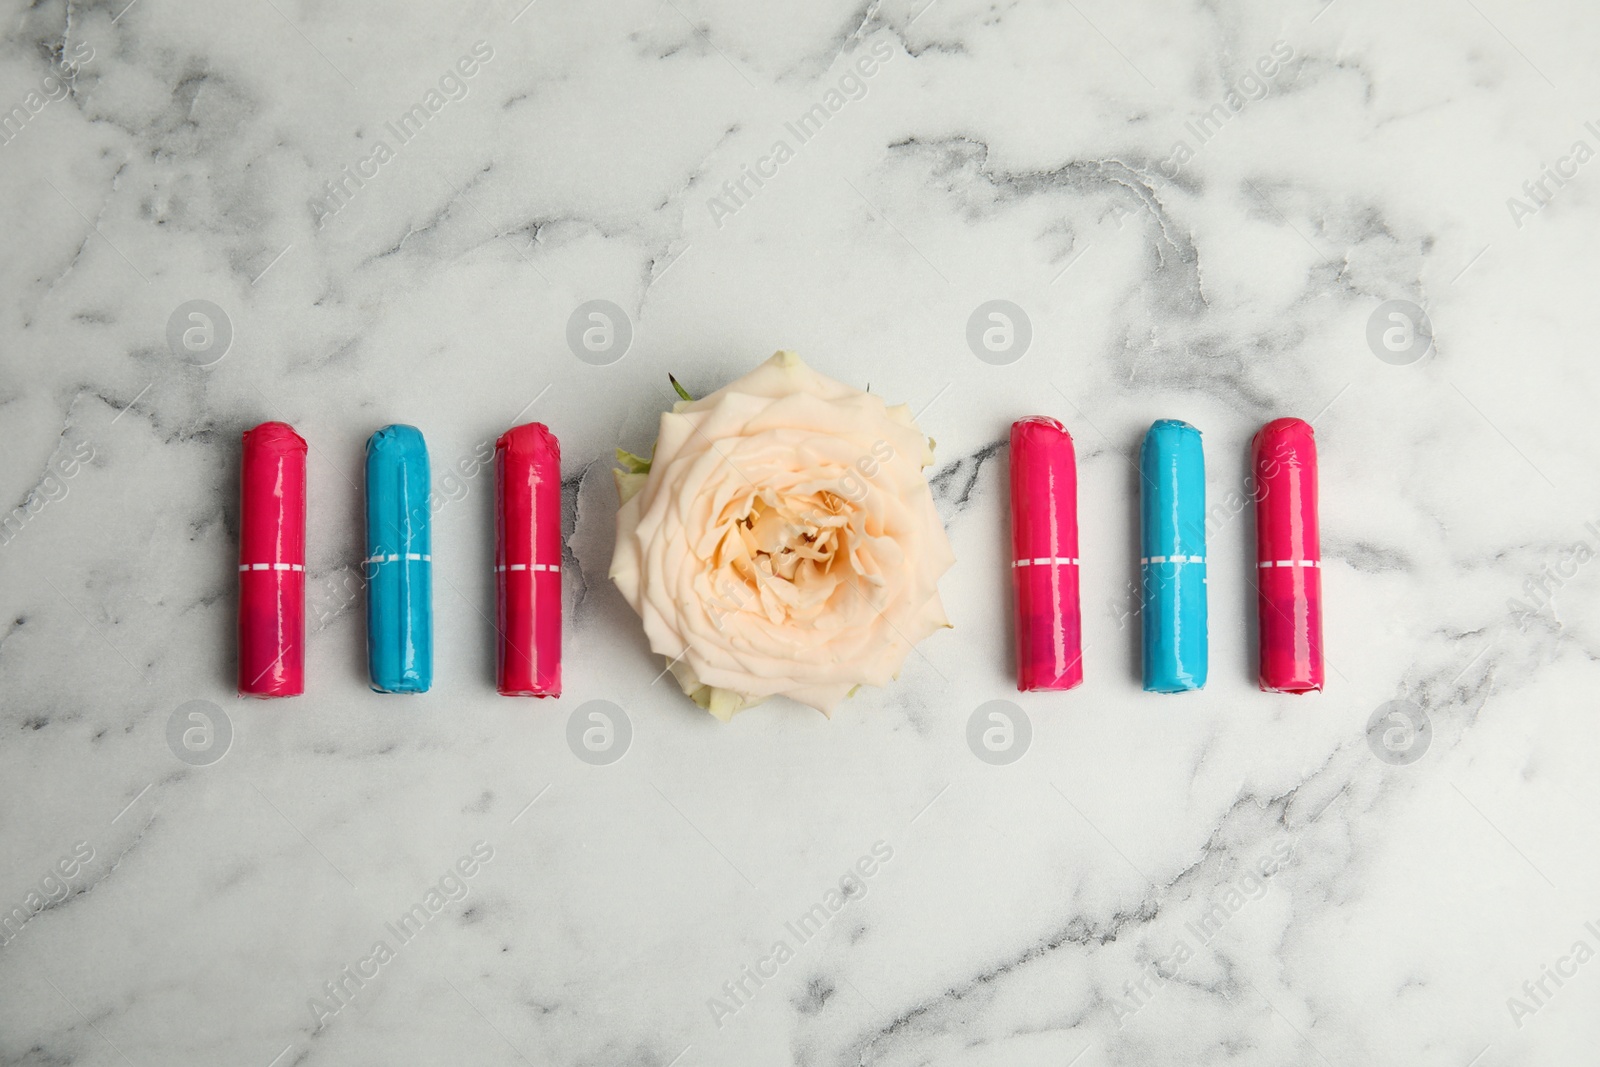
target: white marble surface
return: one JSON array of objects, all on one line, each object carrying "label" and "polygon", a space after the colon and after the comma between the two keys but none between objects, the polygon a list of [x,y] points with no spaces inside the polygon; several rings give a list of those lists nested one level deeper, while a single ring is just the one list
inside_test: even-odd
[{"label": "white marble surface", "polygon": [[[5,3],[0,108],[22,107],[0,148],[0,509],[0,903],[28,920],[0,945],[0,1064],[536,1064],[1577,1065],[1600,1058],[1600,965],[1597,950],[1596,597],[1600,502],[1594,483],[1597,177],[1571,147],[1600,148],[1599,11],[1580,2],[1143,2],[745,4],[722,0],[425,3]],[[615,508],[609,449],[647,446],[672,371],[698,393],[780,348],[916,409],[938,444],[937,496],[959,559],[943,588],[956,629],[931,638],[894,688],[863,693],[831,722],[796,706],[767,706],[721,727],[671,691],[606,573]],[[1323,462],[1329,688],[1318,697],[1264,696],[1253,687],[1249,515],[1212,530],[1211,685],[1184,698],[1140,693],[1130,596],[1134,499],[1129,455],[1151,419],[1180,416],[1205,430],[1213,501],[1243,481],[1248,437],[1270,416],[1316,417]],[[522,409],[560,434],[568,489],[566,694],[555,704],[493,694],[488,477],[441,478]],[[1010,688],[1004,531],[1005,427],[1030,412],[1061,417],[1080,441],[1088,681],[1072,694],[1019,696]],[[240,430],[276,416],[311,440],[311,691],[292,703],[232,699],[236,466]],[[360,444],[391,420],[424,428],[447,502],[436,517],[438,684],[425,698],[381,698],[365,689],[360,592],[345,583],[360,552]],[[1391,366],[1368,348],[1368,318],[1389,299],[1425,305],[1438,343],[1419,363]],[[626,708],[634,738],[620,762],[591,767],[567,748],[567,716],[597,698]],[[627,310],[632,347],[609,367],[581,363],[563,339],[573,309],[599,298]],[[1024,707],[1034,735],[1020,762],[990,767],[967,749],[968,716],[994,698]],[[1034,336],[1021,360],[994,367],[967,349],[968,315],[996,297],[1024,308]],[[198,699],[223,708],[234,734],[223,759],[202,767],[176,759],[166,733],[176,709]],[[168,348],[168,317],[197,298],[223,308],[234,333],[226,356],[204,368]],[[1401,698],[1425,710],[1432,745],[1409,765],[1378,760],[1364,731],[1375,708]],[[877,844],[893,856],[804,944],[788,929]],[[492,855],[408,942],[387,929],[478,844]],[[739,205],[709,203],[782,139],[794,153]],[[709,1004],[782,940],[793,956],[720,1013]],[[335,1015],[309,1005],[348,966],[372,973]],[[786,127],[844,82],[836,113],[803,145]],[[404,144],[387,127],[443,81],[435,114]],[[1274,42],[1287,61],[1225,103]],[[337,201],[325,191],[348,165],[372,176]],[[1192,929],[1219,900],[1227,920],[1202,943]],[[1205,143],[1186,125],[1221,102]],[[871,78],[845,80],[876,49]]]}]

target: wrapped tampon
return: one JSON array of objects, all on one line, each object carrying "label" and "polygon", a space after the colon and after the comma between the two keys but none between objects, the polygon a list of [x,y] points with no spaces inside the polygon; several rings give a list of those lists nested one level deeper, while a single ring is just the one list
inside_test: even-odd
[{"label": "wrapped tampon", "polygon": [[504,696],[560,696],[562,601],[560,565],[562,557],[560,468],[559,443],[544,425],[533,423],[514,427],[498,438],[495,455],[495,553],[498,635],[497,666],[498,692]]},{"label": "wrapped tampon", "polygon": [[1017,653],[1017,686],[1020,691],[1072,689],[1083,682],[1076,471],[1073,441],[1063,426],[1052,418],[1033,416],[1013,423],[1010,440],[1010,500]]},{"label": "wrapped tampon", "polygon": [[290,426],[280,422],[267,422],[243,433],[239,556],[238,689],[241,696],[266,698],[296,696],[304,693],[306,500],[307,444]]},{"label": "wrapped tampon", "polygon": [[429,505],[429,461],[423,434],[409,425],[390,425],[371,435],[366,446],[366,557],[363,564],[367,585],[368,655],[371,688],[382,693],[423,693],[431,687],[432,677],[431,515]]},{"label": "wrapped tampon", "polygon": [[1259,684],[1262,691],[1299,693],[1321,690],[1324,684],[1322,637],[1317,459],[1312,427],[1301,419],[1285,418],[1269,422],[1256,435],[1252,444],[1252,464],[1257,483],[1257,561],[1260,665]]},{"label": "wrapped tampon", "polygon": [[1203,688],[1207,677],[1208,657],[1205,522],[1205,478],[1201,436],[1197,429],[1178,420],[1162,420],[1154,423],[1145,437],[1141,453],[1141,554],[1143,657],[1143,688],[1155,692],[1178,692]]}]

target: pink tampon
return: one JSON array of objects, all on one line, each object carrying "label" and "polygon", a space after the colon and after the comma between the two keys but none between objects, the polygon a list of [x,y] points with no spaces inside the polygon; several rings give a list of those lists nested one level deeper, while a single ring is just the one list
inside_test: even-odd
[{"label": "pink tampon", "polygon": [[242,446],[238,624],[238,691],[241,696],[271,698],[295,696],[304,693],[307,442],[284,422],[267,422],[243,433]]},{"label": "pink tampon", "polygon": [[495,503],[497,614],[497,674],[499,694],[510,696],[557,697],[561,694],[562,568],[560,457],[558,441],[543,424],[531,423],[514,427],[501,436],[496,444]]},{"label": "pink tampon", "polygon": [[1282,418],[1266,424],[1254,437],[1252,459],[1257,485],[1257,560],[1260,668],[1259,683],[1263,691],[1297,693],[1322,690],[1324,683],[1318,506],[1317,451],[1311,426],[1298,418]]},{"label": "pink tampon", "polygon": [[1040,415],[1014,422],[1011,431],[1010,480],[1018,690],[1069,690],[1083,683],[1075,453],[1071,437],[1059,422]]}]

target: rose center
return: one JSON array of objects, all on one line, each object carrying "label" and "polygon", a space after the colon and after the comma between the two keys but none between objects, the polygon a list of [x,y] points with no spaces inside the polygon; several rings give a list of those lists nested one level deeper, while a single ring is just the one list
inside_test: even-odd
[{"label": "rose center", "polygon": [[818,572],[825,572],[840,550],[845,519],[840,513],[838,498],[829,492],[797,499],[775,498],[764,494],[756,499],[747,515],[736,524],[752,566],[767,575],[794,582],[807,562]]},{"label": "rose center", "polygon": [[827,491],[787,495],[769,490],[760,492],[739,511],[724,516],[713,563],[714,611],[719,617],[733,611],[754,611],[774,620],[813,620],[827,610],[840,580],[835,565],[847,565],[851,555],[849,503],[840,496]]}]

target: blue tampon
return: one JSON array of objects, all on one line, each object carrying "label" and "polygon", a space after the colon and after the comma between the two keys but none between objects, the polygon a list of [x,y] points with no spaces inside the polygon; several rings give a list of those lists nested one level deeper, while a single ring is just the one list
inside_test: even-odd
[{"label": "blue tampon", "polygon": [[1206,682],[1208,658],[1205,521],[1205,478],[1201,434],[1193,427],[1176,419],[1156,421],[1144,439],[1141,454],[1141,556],[1143,643],[1143,688],[1153,692],[1177,692],[1202,688]]},{"label": "blue tampon", "polygon": [[431,518],[429,506],[429,461],[421,431],[409,425],[390,425],[373,434],[366,445],[366,557],[363,564],[367,585],[369,671],[372,689],[386,693],[422,693],[432,685]]}]

